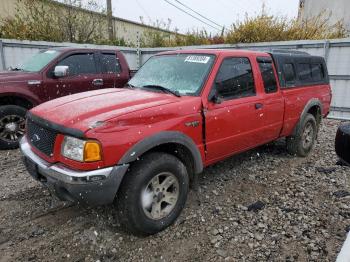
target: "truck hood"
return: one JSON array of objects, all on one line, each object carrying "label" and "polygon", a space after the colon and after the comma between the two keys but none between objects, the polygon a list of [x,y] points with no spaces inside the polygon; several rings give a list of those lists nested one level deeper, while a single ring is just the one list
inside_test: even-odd
[{"label": "truck hood", "polygon": [[107,121],[126,114],[179,101],[182,99],[169,94],[145,91],[137,89],[135,90],[124,88],[126,89],[105,89],[76,94],[56,99],[40,105],[31,110],[31,113],[49,121],[66,127],[78,129],[85,132],[93,128],[96,123]]},{"label": "truck hood", "polygon": [[32,72],[14,71],[4,71],[0,72],[0,85],[5,83],[18,82],[26,82],[29,80],[40,80],[40,74],[38,73]]}]

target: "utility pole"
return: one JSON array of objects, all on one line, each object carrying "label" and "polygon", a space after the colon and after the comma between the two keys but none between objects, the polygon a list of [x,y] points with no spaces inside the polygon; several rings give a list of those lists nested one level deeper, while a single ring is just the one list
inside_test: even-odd
[{"label": "utility pole", "polygon": [[113,23],[112,4],[112,0],[106,0],[107,2],[107,11],[108,27],[108,32],[109,40],[112,41],[114,40],[114,36]]}]

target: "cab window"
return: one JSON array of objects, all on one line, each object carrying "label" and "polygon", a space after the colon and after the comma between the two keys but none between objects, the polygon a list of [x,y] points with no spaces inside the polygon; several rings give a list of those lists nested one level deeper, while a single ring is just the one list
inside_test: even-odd
[{"label": "cab window", "polygon": [[254,81],[252,69],[250,62],[248,58],[236,58],[226,58],[222,63],[218,73],[216,77],[215,84],[214,88],[218,96],[224,100],[238,99],[239,98],[254,96],[256,95],[256,91]]},{"label": "cab window", "polygon": [[103,73],[112,74],[120,73],[121,71],[121,67],[119,61],[116,56],[116,54],[110,53],[103,53],[102,55],[101,53],[102,71]]},{"label": "cab window", "polygon": [[95,74],[97,73],[95,61],[93,53],[87,53],[83,54],[74,54],[67,57],[60,61],[57,65],[60,66],[69,66],[69,74],[72,76],[83,74]]},{"label": "cab window", "polygon": [[257,59],[258,62],[263,81],[264,85],[265,93],[270,94],[268,93],[273,93],[277,92],[277,82],[275,74],[273,68],[272,60],[268,60],[264,58]]}]

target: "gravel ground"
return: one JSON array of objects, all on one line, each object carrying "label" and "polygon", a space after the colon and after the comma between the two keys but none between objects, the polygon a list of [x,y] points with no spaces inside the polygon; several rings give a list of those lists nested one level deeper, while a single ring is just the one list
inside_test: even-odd
[{"label": "gravel ground", "polygon": [[350,184],[349,180],[350,168],[338,165],[333,145],[336,129],[340,122],[327,119],[323,124],[315,151],[307,158],[298,158],[290,156],[286,153],[283,140],[234,157],[208,168],[200,177],[200,188],[198,192],[191,192],[185,209],[175,225],[155,236],[141,238],[126,234],[119,225],[112,207],[88,209],[61,202],[52,198],[46,189],[29,177],[20,160],[19,151],[0,152],[0,261],[142,261],[215,261],[219,260],[232,261],[334,261],[350,227]]}]

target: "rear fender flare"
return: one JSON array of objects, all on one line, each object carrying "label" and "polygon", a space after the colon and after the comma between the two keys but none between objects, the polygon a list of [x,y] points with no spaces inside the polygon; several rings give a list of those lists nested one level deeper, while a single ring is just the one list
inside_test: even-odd
[{"label": "rear fender flare", "polygon": [[323,106],[320,100],[316,98],[312,99],[305,105],[305,106],[302,112],[298,122],[294,129],[293,130],[292,136],[295,136],[300,128],[304,118],[305,118],[310,109],[315,106],[318,106],[320,109],[321,115],[323,111]]}]

